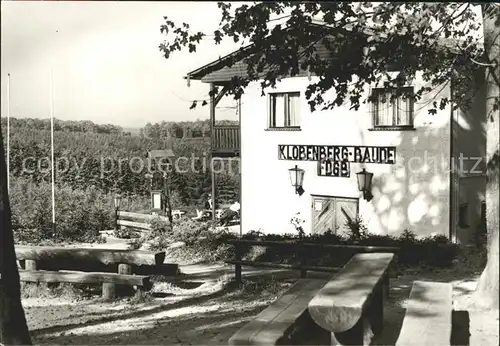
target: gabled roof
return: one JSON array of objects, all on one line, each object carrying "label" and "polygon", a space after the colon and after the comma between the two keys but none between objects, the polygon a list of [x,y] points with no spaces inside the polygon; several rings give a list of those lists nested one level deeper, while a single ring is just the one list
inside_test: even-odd
[{"label": "gabled roof", "polygon": [[[256,49],[255,44],[250,44],[227,55],[188,73],[185,79],[201,80],[203,82],[225,82],[229,81],[234,77],[243,77],[247,76],[246,63],[242,60],[252,54]],[[330,53],[325,49],[321,49],[317,47],[317,52],[323,59],[325,54]],[[313,27],[324,28],[328,28],[328,27],[315,21],[309,25]],[[231,67],[227,66],[232,59],[233,63]]]},{"label": "gabled roof", "polygon": [[[222,83],[231,81],[233,77],[238,77],[245,78],[247,75],[247,65],[243,59],[252,54],[256,49],[254,44],[250,44],[235,51],[229,54],[188,73],[185,79],[199,80],[206,83]],[[331,52],[320,42],[315,45],[316,52],[321,59],[326,59],[331,58]],[[324,30],[333,29],[332,27],[319,20],[313,20],[310,26]],[[440,39],[439,43],[444,46],[452,47],[456,47],[456,41],[449,39]],[[368,35],[372,35],[372,31],[368,28],[364,31]],[[298,76],[303,76],[307,75],[307,71],[301,71]],[[350,32],[351,27],[345,27],[345,32]],[[266,70],[259,76],[264,77]],[[232,60],[232,65],[230,66]]]}]

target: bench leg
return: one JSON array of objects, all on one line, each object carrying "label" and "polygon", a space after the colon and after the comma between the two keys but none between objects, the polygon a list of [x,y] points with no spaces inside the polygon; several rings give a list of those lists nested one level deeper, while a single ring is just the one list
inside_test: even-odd
[{"label": "bench leg", "polygon": [[[130,295],[134,293],[134,291],[131,286],[123,285],[116,285],[116,290],[115,294],[119,296],[125,296]],[[132,275],[132,265],[126,264],[121,264],[118,264],[118,274],[128,275]]]},{"label": "bench leg", "polygon": [[385,274],[383,278],[383,286],[384,294],[383,294],[385,299],[389,298],[390,294],[390,276],[389,274]]},{"label": "bench leg", "polygon": [[135,293],[135,297],[138,299],[142,300],[146,296],[146,292],[144,288],[142,287],[137,287],[137,289]]},{"label": "bench leg", "polygon": [[36,260],[25,260],[25,270],[30,270],[34,271],[37,270],[37,264]]},{"label": "bench leg", "polygon": [[236,284],[241,284],[242,280],[242,268],[241,264],[236,264],[235,267],[235,281],[238,283]]},{"label": "bench leg", "polygon": [[102,298],[105,300],[111,300],[115,298],[115,293],[116,285],[112,283],[103,283],[102,286]]},{"label": "bench leg", "polygon": [[387,294],[385,279],[375,290],[374,294],[368,307],[366,316],[373,332],[376,335],[382,331],[383,327],[384,314],[383,313],[385,298]]},{"label": "bench leg", "polygon": [[131,275],[132,273],[132,266],[128,264],[118,264],[118,274]]},{"label": "bench leg", "polygon": [[383,328],[383,313],[385,293],[385,284],[382,282],[375,290],[374,294],[361,320],[350,330],[340,333],[331,333],[331,345],[358,345],[369,346],[374,336],[380,333]]}]

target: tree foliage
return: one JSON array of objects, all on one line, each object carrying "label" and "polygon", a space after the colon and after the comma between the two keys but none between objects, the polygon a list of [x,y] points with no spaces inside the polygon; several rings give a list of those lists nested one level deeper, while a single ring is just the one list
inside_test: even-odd
[{"label": "tree foliage", "polygon": [[[177,123],[173,122],[165,123],[147,124],[142,130],[143,136],[134,136],[119,132],[104,133],[95,131],[93,122],[82,122],[88,124],[85,128],[75,128],[72,121],[57,120],[54,135],[55,180],[57,188],[84,191],[92,188],[104,193],[120,192],[141,197],[149,197],[150,181],[145,174],[156,171],[154,164],[149,165],[146,155],[149,150],[165,148],[168,128],[191,128],[195,132],[209,122],[204,121]],[[37,119],[22,119],[10,118],[10,173],[12,179],[28,179],[33,186],[47,184],[51,182],[50,121]],[[177,196],[174,208],[199,204],[204,195],[211,188],[210,169],[210,142],[208,137],[173,138],[173,150],[177,157],[187,158],[177,161],[181,172],[172,172],[169,179],[172,192]],[[231,191],[228,196],[220,195],[220,202],[225,203],[239,194],[238,166],[237,162],[233,162],[232,170],[220,174],[219,180],[224,181],[226,189]],[[4,118],[1,127],[5,129]]]},{"label": "tree foliage", "polygon": [[[280,78],[297,75],[303,70],[319,77],[319,81],[309,83],[306,94],[311,109],[330,109],[349,102],[352,109],[359,109],[360,103],[372,101],[362,93],[368,85],[376,86],[383,82],[388,86],[398,87],[412,81],[419,71],[423,72],[422,78],[427,83],[413,94],[414,99],[418,100],[433,88],[453,80],[467,88],[454,90],[455,100],[444,98],[435,102],[431,112],[452,102],[455,107],[466,107],[471,96],[466,91],[473,82],[474,70],[481,67],[471,61],[483,60],[486,64],[490,63],[484,53],[481,37],[476,35],[482,28],[471,3],[382,3],[376,4],[369,2],[260,2],[242,5],[234,9],[231,3],[218,2],[222,16],[219,27],[212,35],[202,32],[192,33],[189,24],[178,25],[165,17],[165,22],[160,29],[168,38],[158,47],[167,59],[173,52],[187,49],[193,53],[197,44],[204,38],[211,36],[217,45],[224,39],[251,44],[232,57],[213,66],[213,70],[232,65],[243,58],[247,67],[247,77],[233,77],[228,93],[239,99],[249,82],[260,80],[262,88],[273,87]],[[336,98],[326,101],[323,96],[330,90],[334,90]],[[498,7],[492,6],[498,16]]]}]

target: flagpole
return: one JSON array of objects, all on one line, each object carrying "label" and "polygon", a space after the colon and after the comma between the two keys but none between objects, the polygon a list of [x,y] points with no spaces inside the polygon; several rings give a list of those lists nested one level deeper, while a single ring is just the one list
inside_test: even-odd
[{"label": "flagpole", "polygon": [[54,154],[54,89],[53,72],[53,68],[51,69],[50,88],[50,94],[51,98],[50,103],[51,130],[51,162],[52,194],[52,227],[53,235],[55,235],[55,189]]},{"label": "flagpole", "polygon": [[10,73],[8,73],[7,78],[7,103],[8,101],[7,108],[7,190],[9,193],[10,189]]}]

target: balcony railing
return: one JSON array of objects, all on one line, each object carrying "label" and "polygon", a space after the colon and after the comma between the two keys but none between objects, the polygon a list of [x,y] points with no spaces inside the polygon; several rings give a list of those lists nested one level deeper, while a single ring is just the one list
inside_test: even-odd
[{"label": "balcony railing", "polygon": [[214,126],[213,131],[212,140],[214,153],[225,153],[227,154],[232,153],[236,153],[240,151],[240,134],[238,125],[226,125],[222,126]]}]

